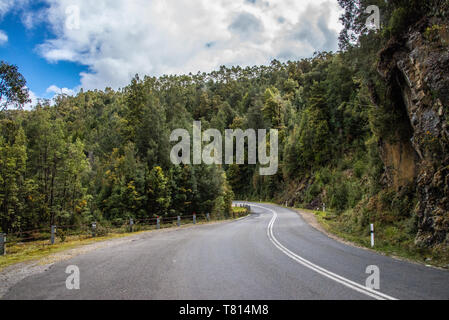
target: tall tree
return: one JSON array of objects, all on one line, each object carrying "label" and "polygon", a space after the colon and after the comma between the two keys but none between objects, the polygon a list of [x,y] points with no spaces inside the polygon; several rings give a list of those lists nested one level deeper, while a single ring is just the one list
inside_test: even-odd
[{"label": "tall tree", "polygon": [[26,87],[26,81],[24,77],[18,72],[18,67],[14,65],[9,64],[3,61],[0,61],[0,111],[6,110],[9,106],[22,107],[26,103],[31,102],[29,98],[29,91]]}]

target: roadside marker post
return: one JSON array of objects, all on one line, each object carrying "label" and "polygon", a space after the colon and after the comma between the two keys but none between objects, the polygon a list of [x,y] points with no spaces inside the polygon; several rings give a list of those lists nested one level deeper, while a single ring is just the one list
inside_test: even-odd
[{"label": "roadside marker post", "polygon": [[133,228],[134,222],[132,218],[131,217],[129,222],[130,228],[130,232],[132,233],[133,232]]},{"label": "roadside marker post", "polygon": [[6,249],[5,245],[6,241],[6,234],[0,233],[0,256],[6,255]]},{"label": "roadside marker post", "polygon": [[210,222],[210,213],[207,213],[206,216],[208,222]]},{"label": "roadside marker post", "polygon": [[56,226],[52,225],[51,228],[51,245],[54,245],[55,244],[55,240]]},{"label": "roadside marker post", "polygon": [[95,222],[93,223],[92,224],[92,237],[96,237],[96,225],[97,227],[96,222]]},{"label": "roadside marker post", "polygon": [[157,229],[160,229],[160,217],[157,217]]},{"label": "roadside marker post", "polygon": [[374,238],[374,224],[372,224],[370,225],[371,239],[371,247],[374,247],[375,243]]},{"label": "roadside marker post", "polygon": [[196,224],[196,215],[194,212],[193,217],[193,224]]},{"label": "roadside marker post", "polygon": [[177,226],[180,227],[181,225],[181,217],[179,216],[177,216]]}]

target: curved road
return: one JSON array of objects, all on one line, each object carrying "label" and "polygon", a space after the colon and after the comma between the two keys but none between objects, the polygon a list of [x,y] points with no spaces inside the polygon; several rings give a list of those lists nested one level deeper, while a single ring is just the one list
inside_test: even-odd
[{"label": "curved road", "polygon": [[[365,250],[349,246],[335,241],[308,225],[296,212],[273,205],[251,204],[254,214],[246,218],[236,221],[141,234],[132,241],[115,246],[96,250],[54,265],[46,272],[28,277],[10,289],[3,299],[146,299],[227,300],[366,299],[449,299],[449,272],[400,261]],[[67,290],[65,283],[67,276],[65,270],[68,265],[77,265],[80,271],[80,290]],[[369,275],[365,272],[369,265],[376,265],[380,271],[380,290],[371,290],[364,286]]]}]

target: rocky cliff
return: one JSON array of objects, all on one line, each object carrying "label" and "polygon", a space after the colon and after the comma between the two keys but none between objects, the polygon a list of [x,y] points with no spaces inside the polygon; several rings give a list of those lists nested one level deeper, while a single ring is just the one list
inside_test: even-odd
[{"label": "rocky cliff", "polygon": [[402,126],[408,128],[396,141],[382,142],[381,149],[382,158],[387,169],[388,183],[398,188],[411,182],[416,185],[419,202],[415,210],[419,220],[419,231],[416,238],[417,245],[430,246],[441,244],[449,246],[449,23],[435,19],[424,19],[410,29],[402,39],[392,39],[384,50],[380,53],[379,72],[387,84],[389,100],[393,102],[393,108],[401,109],[405,115]]}]

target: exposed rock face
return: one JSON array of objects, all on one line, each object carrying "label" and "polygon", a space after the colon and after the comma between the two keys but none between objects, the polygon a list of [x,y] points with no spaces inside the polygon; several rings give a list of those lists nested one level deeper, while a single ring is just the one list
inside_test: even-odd
[{"label": "exposed rock face", "polygon": [[[419,230],[416,240],[417,245],[430,246],[443,243],[449,244],[449,31],[449,23],[434,19],[427,19],[420,22],[410,30],[404,38],[398,41],[391,41],[388,47],[382,51],[378,68],[381,75],[387,82],[391,90],[401,90],[402,102],[407,114],[413,131],[410,142],[403,141],[404,147],[400,150],[406,149],[408,144],[412,146],[417,155],[410,155],[404,162],[400,152],[395,156],[393,147],[383,148],[382,153],[393,153],[383,156],[386,167],[392,166],[394,170],[392,175],[398,184],[405,183],[399,179],[416,180],[419,204],[416,209],[419,220]],[[411,169],[410,159],[415,159],[416,171],[410,177]]]},{"label": "exposed rock face", "polygon": [[380,155],[386,168],[384,179],[386,184],[392,186],[397,190],[412,183],[416,179],[417,170],[416,166],[417,160],[417,156],[410,141],[401,141],[393,143],[387,142],[382,142]]}]

